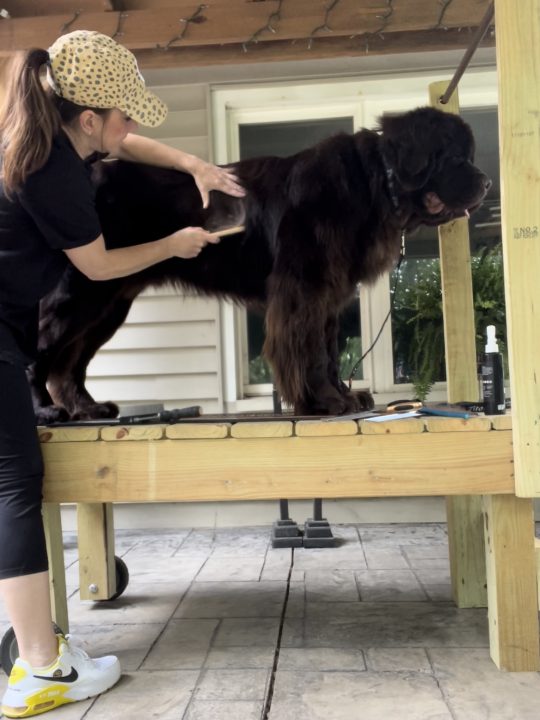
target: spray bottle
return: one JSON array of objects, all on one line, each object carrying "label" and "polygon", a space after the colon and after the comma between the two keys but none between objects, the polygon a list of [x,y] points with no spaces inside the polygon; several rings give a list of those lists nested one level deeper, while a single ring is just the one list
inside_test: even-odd
[{"label": "spray bottle", "polygon": [[495,326],[489,325],[487,328],[487,342],[485,346],[485,353],[482,358],[481,369],[484,413],[488,415],[505,414],[505,408],[504,372],[502,355],[499,351],[495,330]]}]

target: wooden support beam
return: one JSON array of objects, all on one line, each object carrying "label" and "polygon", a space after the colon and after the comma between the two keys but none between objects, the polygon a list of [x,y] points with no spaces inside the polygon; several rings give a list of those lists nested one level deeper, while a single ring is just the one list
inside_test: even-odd
[{"label": "wooden support beam", "polygon": [[47,470],[45,497],[46,501],[79,502],[98,502],[208,501],[295,498],[321,498],[504,493],[513,493],[513,475],[511,431],[462,432],[322,437],[301,437],[199,440],[153,440],[77,442],[46,442],[42,444]]},{"label": "wooden support beam", "polygon": [[[475,335],[475,326],[470,248],[468,219],[459,219],[439,227],[439,239],[444,327],[448,402],[457,402],[465,400],[477,401],[479,397]],[[429,87],[430,105],[447,113],[459,114],[459,105],[458,90],[455,91],[447,104],[443,105],[438,101],[448,87],[448,81],[432,83]]]},{"label": "wooden support beam", "polygon": [[496,665],[502,670],[521,671],[540,671],[538,608],[534,538],[534,523],[533,504],[531,499],[520,499],[513,496],[494,496],[484,497],[486,555],[488,590],[488,613],[491,656]]},{"label": "wooden support beam", "polygon": [[[479,397],[476,356],[475,331],[469,232],[467,220],[461,219],[439,227],[439,237],[447,383],[447,395],[449,403],[464,400],[476,401]],[[485,607],[487,603],[486,578],[482,506],[480,497],[455,496],[446,498],[447,521],[453,597],[458,607]],[[430,104],[442,111],[459,114],[459,101],[457,89],[447,104],[443,105],[438,101],[448,87],[448,81],[431,83],[429,88]]]},{"label": "wooden support beam", "polygon": [[496,0],[497,46],[497,60],[499,84],[499,127],[501,170],[502,229],[508,338],[516,475],[516,494],[523,497],[540,497],[540,432],[539,428],[540,386],[540,126],[540,0],[521,0],[518,9],[514,0]]},{"label": "wooden support beam", "polygon": [[43,517],[49,566],[49,577],[52,617],[54,621],[64,633],[69,633],[65,571],[60,505],[52,503],[43,503]]},{"label": "wooden support beam", "polygon": [[114,554],[114,533],[113,510],[112,505],[101,503],[83,503],[77,505],[77,532],[79,555],[80,600],[107,600],[116,592],[116,578]]},{"label": "wooden support beam", "polygon": [[71,0],[2,0],[1,7],[8,11],[12,18],[23,17],[33,17],[45,15],[54,15],[68,13],[75,10],[79,10],[82,12],[95,12],[110,11],[114,9],[111,0],[76,0],[76,3]]},{"label": "wooden support beam", "polygon": [[[385,55],[399,53],[418,52],[419,48],[426,52],[431,51],[452,50],[465,48],[468,42],[468,35],[456,29],[446,31],[436,30],[412,32],[392,32],[370,38],[332,37],[319,37],[309,48],[307,40],[294,42],[278,40],[248,44],[246,52],[241,44],[219,45],[200,47],[179,47],[173,46],[165,52],[156,49],[135,51],[141,68],[192,67],[214,65],[256,63],[282,61],[303,61],[372,55]],[[494,46],[494,41],[489,37],[482,43],[483,47]]]},{"label": "wooden support beam", "polygon": [[[208,3],[198,16],[198,21],[186,24],[185,19],[192,17],[198,6],[181,2],[180,6],[127,11],[121,21],[121,42],[132,50],[164,48],[179,44],[183,47],[267,42],[317,39],[326,37],[357,36],[359,46],[364,48],[371,32],[374,39],[382,28],[380,7],[371,3],[359,5],[357,0],[341,0],[329,17],[326,30],[324,21],[327,3],[320,0],[296,0],[282,6],[280,18],[272,21],[273,33],[268,28],[270,14],[279,7],[277,2],[245,3],[242,7]],[[92,29],[112,36],[119,28],[120,12],[79,12],[78,8],[64,13],[27,18],[13,18],[0,21],[0,54],[34,46],[47,47],[65,30]],[[469,27],[479,23],[489,0],[479,0],[471,7],[469,0],[454,0],[444,19],[444,26],[439,22],[440,8],[431,0],[418,0],[414,3],[398,5],[384,27],[384,33],[419,31],[438,27],[443,33],[445,28]]]},{"label": "wooden support beam", "polygon": [[540,610],[540,538],[535,538],[535,547],[536,569],[537,590],[538,594],[539,608]]}]

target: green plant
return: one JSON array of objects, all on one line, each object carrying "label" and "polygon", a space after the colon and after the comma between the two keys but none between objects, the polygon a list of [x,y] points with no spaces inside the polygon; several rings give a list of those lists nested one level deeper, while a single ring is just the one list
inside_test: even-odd
[{"label": "green plant", "polygon": [[495,325],[500,350],[504,357],[506,372],[508,367],[507,356],[507,342],[502,247],[499,245],[490,250],[486,250],[472,258],[473,293],[474,301],[477,355],[482,354],[486,340],[485,328],[489,325]]},{"label": "green plant", "polygon": [[249,382],[253,384],[264,383],[272,383],[273,379],[270,367],[261,354],[249,362]]},{"label": "green plant", "polygon": [[[361,337],[357,336],[347,337],[346,340],[345,346],[339,357],[339,368],[340,378],[346,381],[349,377],[355,365],[362,355]],[[361,366],[356,373],[354,379],[362,379]]]},{"label": "green plant", "polygon": [[[406,262],[399,271],[399,277],[393,297],[393,346],[396,371],[396,382],[412,382],[418,397],[422,400],[421,393],[427,394],[434,382],[445,379],[444,338],[439,258]],[[490,323],[496,326],[501,351],[506,357],[506,332],[502,251],[500,245],[490,250],[486,249],[471,258],[477,353],[483,352],[485,340],[485,329]]]},{"label": "green plant", "polygon": [[412,377],[412,382],[414,394],[414,398],[419,400],[425,402],[432,388],[434,383],[434,379],[422,378],[416,375]]},{"label": "green plant", "polygon": [[428,388],[436,381],[445,378],[444,357],[444,335],[443,331],[440,268],[438,258],[419,261],[407,261],[400,270],[393,298],[393,344],[397,382],[412,382],[421,387]]}]

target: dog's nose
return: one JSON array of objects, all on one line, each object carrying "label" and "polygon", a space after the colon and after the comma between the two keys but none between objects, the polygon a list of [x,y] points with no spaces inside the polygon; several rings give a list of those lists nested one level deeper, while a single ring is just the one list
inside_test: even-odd
[{"label": "dog's nose", "polygon": [[488,192],[492,185],[492,183],[491,179],[486,176],[485,175],[483,182],[486,194]]}]

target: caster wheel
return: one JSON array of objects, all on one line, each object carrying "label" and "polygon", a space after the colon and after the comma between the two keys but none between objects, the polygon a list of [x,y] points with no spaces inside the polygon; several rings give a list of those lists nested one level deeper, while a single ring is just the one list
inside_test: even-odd
[{"label": "caster wheel", "polygon": [[[14,630],[11,626],[3,636],[0,645],[0,663],[6,675],[10,675],[12,667],[19,655],[17,640],[16,639]],[[63,633],[63,631],[55,624],[53,624],[55,633]]]},{"label": "caster wheel", "polygon": [[122,559],[115,555],[116,586],[116,592],[107,601],[111,601],[116,599],[121,596],[128,586],[129,580],[129,573],[127,565]]}]

